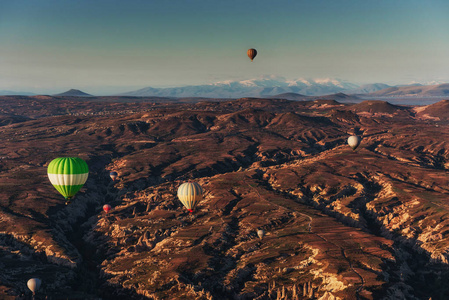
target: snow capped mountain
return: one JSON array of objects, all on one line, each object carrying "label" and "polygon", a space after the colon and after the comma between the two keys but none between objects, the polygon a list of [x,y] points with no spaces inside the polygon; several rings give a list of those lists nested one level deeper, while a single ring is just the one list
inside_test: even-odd
[{"label": "snow capped mountain", "polygon": [[288,85],[286,80],[282,77],[272,76],[262,76],[262,77],[254,79],[243,80],[239,81],[232,81],[230,80],[213,83],[212,85],[219,86],[228,85],[226,86],[231,86],[254,87],[273,87],[286,86]]},{"label": "snow capped mountain", "polygon": [[286,93],[297,93],[307,95],[323,95],[336,93],[359,87],[349,82],[336,79],[325,78],[321,79],[307,79],[301,78],[294,80],[287,80],[283,77],[271,76],[265,76],[260,78],[237,81],[227,80],[205,85],[192,86],[169,88],[154,88],[150,87],[122,94],[128,96],[149,96],[172,97],[200,97],[223,98],[258,97],[262,97]]},{"label": "snow capped mountain", "polygon": [[400,86],[417,86],[438,85],[447,83],[447,81],[437,80],[433,80],[431,81],[426,81],[422,82],[414,81],[409,82],[408,84],[402,85]]},{"label": "snow capped mountain", "polygon": [[312,84],[316,84],[328,86],[334,86],[339,87],[345,89],[349,89],[358,87],[358,86],[349,82],[337,79],[327,78],[318,78],[320,79],[315,79],[311,82],[310,80],[306,81],[309,82],[312,86]]}]

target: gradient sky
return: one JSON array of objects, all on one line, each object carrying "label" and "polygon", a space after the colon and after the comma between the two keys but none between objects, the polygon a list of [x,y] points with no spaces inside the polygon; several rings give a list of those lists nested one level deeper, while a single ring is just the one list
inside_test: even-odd
[{"label": "gradient sky", "polygon": [[[0,0],[0,90],[27,91],[42,93],[61,92],[69,88],[78,88],[93,94],[103,94],[123,92],[149,86],[160,87],[211,83],[216,81],[249,79],[267,75],[283,76],[288,79],[305,78],[337,78],[359,83],[382,82],[392,84],[439,81],[449,82],[449,0],[353,0],[128,0],[124,1],[112,0]],[[260,52],[252,64],[246,56],[246,49],[255,47]]]}]

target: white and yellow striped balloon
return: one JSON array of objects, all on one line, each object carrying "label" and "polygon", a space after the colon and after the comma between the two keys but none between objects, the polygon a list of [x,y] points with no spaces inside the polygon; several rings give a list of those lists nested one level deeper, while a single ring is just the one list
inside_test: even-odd
[{"label": "white and yellow striped balloon", "polygon": [[202,200],[202,197],[203,191],[201,187],[198,183],[194,182],[187,182],[185,183],[184,183],[179,186],[177,194],[179,199],[182,203],[189,211],[189,212],[193,212],[193,209],[198,202]]}]

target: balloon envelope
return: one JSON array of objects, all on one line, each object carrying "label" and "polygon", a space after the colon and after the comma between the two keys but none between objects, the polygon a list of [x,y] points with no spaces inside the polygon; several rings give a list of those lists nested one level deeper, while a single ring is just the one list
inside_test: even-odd
[{"label": "balloon envelope", "polygon": [[53,186],[67,199],[72,198],[82,187],[86,181],[88,177],[88,172],[89,172],[87,164],[84,160],[76,157],[63,157],[52,160],[48,166],[48,177]]},{"label": "balloon envelope", "polygon": [[257,229],[257,234],[260,239],[262,239],[263,238],[265,234],[264,230],[260,229],[258,231]]},{"label": "balloon envelope", "polygon": [[116,181],[114,180],[118,177],[118,173],[113,171],[114,172],[110,172],[110,176],[113,181]]},{"label": "balloon envelope", "polygon": [[349,137],[347,143],[348,141],[349,146],[354,150],[360,145],[361,139],[360,137],[354,135]]},{"label": "balloon envelope", "polygon": [[194,182],[188,182],[180,185],[178,189],[177,194],[179,199],[186,208],[191,212],[192,212],[195,206],[202,198],[203,191],[201,187],[198,183]]},{"label": "balloon envelope", "polygon": [[248,49],[247,54],[248,56],[251,60],[252,62],[254,58],[255,58],[257,54],[257,50],[252,48],[250,49]]},{"label": "balloon envelope", "polygon": [[107,213],[113,208],[108,204],[106,204],[103,206],[103,210]]},{"label": "balloon envelope", "polygon": [[30,290],[34,293],[39,289],[41,284],[41,280],[37,278],[32,278],[28,280],[27,285]]}]

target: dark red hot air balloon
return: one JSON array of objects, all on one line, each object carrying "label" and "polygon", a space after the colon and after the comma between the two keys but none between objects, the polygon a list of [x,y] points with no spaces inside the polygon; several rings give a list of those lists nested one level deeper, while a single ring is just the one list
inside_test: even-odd
[{"label": "dark red hot air balloon", "polygon": [[257,50],[253,48],[249,49],[248,48],[247,54],[248,56],[251,60],[252,62],[255,57],[256,57],[257,53]]}]

